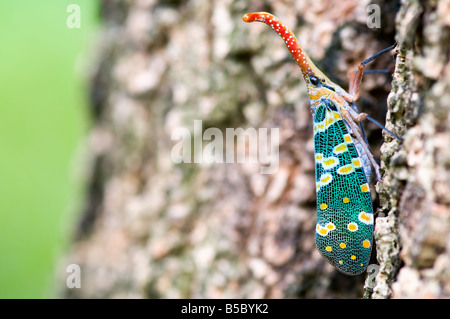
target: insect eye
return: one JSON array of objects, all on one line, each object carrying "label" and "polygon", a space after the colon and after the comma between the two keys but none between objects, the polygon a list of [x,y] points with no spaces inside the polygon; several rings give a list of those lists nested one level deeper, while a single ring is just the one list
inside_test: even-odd
[{"label": "insect eye", "polygon": [[325,78],[322,78],[321,81],[323,83],[325,83],[326,79],[325,81]]},{"label": "insect eye", "polygon": [[314,85],[317,85],[319,82],[319,78],[315,77],[317,76],[311,75],[309,78],[310,82]]}]

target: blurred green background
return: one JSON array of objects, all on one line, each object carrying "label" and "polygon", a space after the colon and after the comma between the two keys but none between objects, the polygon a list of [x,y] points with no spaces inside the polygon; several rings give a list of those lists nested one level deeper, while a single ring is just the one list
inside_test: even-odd
[{"label": "blurred green background", "polygon": [[[82,168],[82,146],[88,130],[89,116],[87,97],[89,61],[93,54],[98,17],[98,2],[93,0],[1,0],[0,5],[0,154],[0,298],[35,298],[58,297],[55,289],[59,284],[54,282],[55,272],[64,273],[65,269],[59,270],[58,260],[67,248],[76,220],[76,214],[82,206],[83,187]],[[70,14],[65,11],[71,3],[81,6],[81,29],[69,29],[65,22]]]}]

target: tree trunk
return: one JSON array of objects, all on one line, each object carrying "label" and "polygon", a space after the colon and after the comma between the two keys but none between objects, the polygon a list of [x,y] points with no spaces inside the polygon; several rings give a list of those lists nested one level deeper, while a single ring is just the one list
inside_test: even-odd
[{"label": "tree trunk", "polygon": [[[339,3],[329,0],[281,1],[269,2],[230,0],[115,1],[103,1],[102,14],[104,25],[98,62],[92,82],[93,125],[89,140],[91,167],[86,205],[71,252],[65,261],[81,265],[82,288],[64,290],[67,297],[208,298],[282,298],[439,297],[449,297],[448,217],[450,204],[449,106],[450,65],[448,61],[449,1],[430,1],[426,5],[418,1],[379,1],[381,12],[381,28],[367,28],[367,1],[347,0]],[[386,99],[390,90],[386,126],[406,138],[403,143],[385,134],[385,144],[379,127],[367,124],[366,129],[371,149],[381,160],[384,176],[373,198],[380,215],[376,220],[374,264],[380,263],[368,274],[364,291],[364,276],[346,276],[338,272],[321,257],[314,245],[315,200],[312,122],[303,79],[284,44],[270,28],[261,24],[245,24],[240,18],[248,11],[268,11],[278,16],[296,35],[303,47],[331,79],[347,88],[348,74],[361,61],[393,43],[396,36],[399,46],[392,88],[390,76],[377,74],[365,76],[358,106],[381,122],[386,122]],[[174,163],[172,151],[178,140],[170,139],[180,126],[188,129],[193,143],[191,151],[198,155],[198,142],[207,128],[218,128],[225,136],[228,128],[279,128],[279,168],[274,174],[261,174],[262,163]],[[392,58],[386,55],[370,63],[370,68],[390,68]],[[233,144],[223,143],[224,154],[236,151]],[[201,134],[193,127],[201,122]]]},{"label": "tree trunk", "polygon": [[377,298],[393,297],[398,298],[450,298],[450,292],[450,185],[450,129],[450,65],[449,61],[450,37],[450,0],[435,1],[404,0],[396,20],[396,37],[399,49],[392,88],[388,101],[388,126],[404,136],[404,143],[391,138],[382,146],[382,158],[386,174],[379,188],[381,209],[385,217],[377,217],[375,235],[378,247],[377,254],[380,267],[373,290],[372,297]]}]

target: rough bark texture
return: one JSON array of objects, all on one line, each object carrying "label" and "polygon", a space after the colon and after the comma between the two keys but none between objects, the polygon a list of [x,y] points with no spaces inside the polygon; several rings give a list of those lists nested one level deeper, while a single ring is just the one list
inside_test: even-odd
[{"label": "rough bark texture", "polygon": [[377,254],[380,266],[372,296],[376,298],[450,298],[450,292],[450,134],[449,130],[450,116],[450,65],[449,60],[450,46],[450,0],[432,1],[403,0],[396,20],[397,38],[399,50],[392,88],[388,101],[388,113],[389,127],[405,136],[405,141],[401,143],[390,138],[382,147],[382,159],[386,168],[384,182],[379,188],[380,194],[381,210],[386,217],[377,217],[375,235],[378,249]]},{"label": "rough bark texture", "polygon": [[[395,21],[400,52],[389,102],[388,127],[406,138],[402,143],[387,136],[381,153],[385,177],[383,184],[378,186],[382,213],[376,220],[377,256],[380,266],[373,289],[368,280],[365,297],[448,297],[450,287],[448,219],[450,201],[449,148],[450,65],[448,61],[449,1],[404,1],[395,20],[398,4],[394,1],[381,1],[381,29],[369,29],[366,25],[368,1],[347,0],[338,2],[325,0],[283,1],[196,0],[176,1],[138,0],[134,1],[108,0],[101,5],[104,24],[98,66],[92,81],[93,126],[89,141],[91,169],[86,205],[68,262],[79,264],[82,271],[82,289],[66,289],[67,297],[206,298],[362,298],[364,276],[351,277],[340,274],[320,256],[314,245],[315,200],[312,127],[305,89],[298,69],[278,36],[267,25],[242,23],[241,16],[248,11],[270,11],[291,28],[305,49],[325,73],[345,87],[348,73],[363,59],[394,43]],[[260,174],[260,164],[176,164],[171,160],[172,132],[179,126],[193,131],[193,120],[203,120],[203,128],[272,127],[280,127],[279,171],[270,175]],[[359,108],[385,123],[387,94],[391,88],[389,75],[370,75],[365,77]],[[382,139],[379,128],[367,124],[368,139],[374,152],[378,157]],[[371,63],[370,68],[387,68],[393,59],[385,56]]]}]

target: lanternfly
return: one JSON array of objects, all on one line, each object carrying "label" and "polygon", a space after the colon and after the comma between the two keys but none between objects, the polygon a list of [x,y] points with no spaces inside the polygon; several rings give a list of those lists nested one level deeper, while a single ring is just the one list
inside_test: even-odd
[{"label": "lanternfly", "polygon": [[[356,275],[364,272],[368,265],[373,244],[373,214],[371,197],[368,183],[372,175],[372,166],[378,180],[381,180],[378,165],[369,149],[362,127],[359,122],[365,119],[374,120],[364,113],[358,113],[354,103],[358,98],[365,65],[379,55],[392,50],[394,45],[359,64],[357,73],[352,73],[348,92],[330,80],[316,67],[300,46],[294,35],[272,14],[264,12],[246,13],[243,17],[244,22],[260,21],[268,24],[282,37],[293,57],[300,67],[307,86],[307,91],[310,101],[310,107],[313,118],[317,207],[317,219],[315,237],[317,249],[338,270],[349,275]],[[394,133],[387,131],[398,138]]]}]

